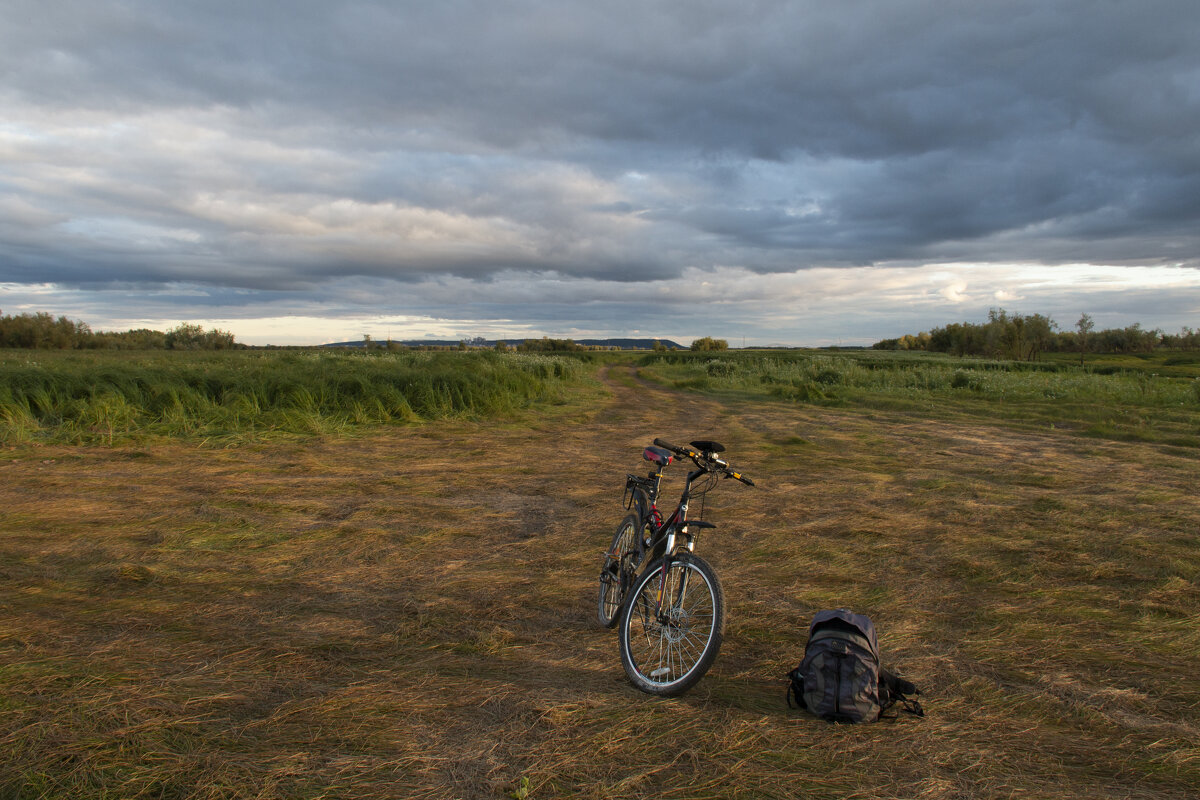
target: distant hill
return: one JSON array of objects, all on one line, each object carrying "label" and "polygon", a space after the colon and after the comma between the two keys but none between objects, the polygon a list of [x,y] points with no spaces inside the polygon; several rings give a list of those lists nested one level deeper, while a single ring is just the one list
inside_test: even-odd
[{"label": "distant hill", "polygon": [[[613,338],[611,339],[582,339],[574,340],[577,344],[588,346],[615,347],[622,349],[652,349],[655,341],[661,342],[665,347],[684,350],[689,348],[669,339],[657,339]],[[393,340],[397,343],[410,347],[432,346],[437,347],[457,347],[460,340],[443,340],[419,339],[417,340]],[[362,340],[346,342],[328,343],[320,346],[327,347],[361,348],[365,345]],[[472,341],[471,347],[493,348],[497,340],[486,340],[481,343]],[[523,342],[523,339],[505,339],[506,343],[511,347],[515,347]],[[382,345],[386,343],[375,339],[372,343]]]}]

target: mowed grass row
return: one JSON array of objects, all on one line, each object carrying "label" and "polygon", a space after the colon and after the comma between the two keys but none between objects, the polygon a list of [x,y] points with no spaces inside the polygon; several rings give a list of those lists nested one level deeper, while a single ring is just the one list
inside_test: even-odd
[{"label": "mowed grass row", "polygon": [[1083,368],[1065,361],[1026,363],[960,359],[934,354],[898,353],[817,353],[809,352],[768,354],[747,352],[712,354],[677,353],[644,357],[641,362],[645,375],[679,389],[832,406],[848,404],[881,409],[907,409],[975,418],[1002,419],[1026,425],[1067,427],[1098,437],[1200,447],[1200,362],[1183,357],[1162,359],[1163,364],[1134,360],[1125,366],[1097,365]]},{"label": "mowed grass row", "polygon": [[[1192,678],[1200,636],[1200,508],[1192,452],[1145,443],[1121,443],[915,412],[725,400],[610,380],[611,401],[587,384],[558,404],[497,421],[450,420],[380,429],[375,436],[286,438],[226,449],[165,441],[121,447],[16,447],[0,463],[0,798],[514,798],[987,798],[1192,800],[1200,780],[1200,685]],[[723,482],[707,499],[699,552],[717,568],[729,605],[724,648],[712,671],[685,697],[662,701],[634,691],[620,669],[615,636],[595,623],[597,569],[618,519],[624,473],[641,469],[640,448],[656,435],[669,439],[716,438],[758,487]],[[798,663],[812,613],[842,605],[875,618],[887,665],[921,685],[928,714],[864,726],[832,726],[785,706],[783,674]],[[683,465],[670,467],[665,489],[672,500],[683,483]]]},{"label": "mowed grass row", "polygon": [[460,415],[487,417],[558,397],[563,387],[584,373],[578,361],[560,357],[485,352],[413,353],[320,351],[85,353],[9,351],[0,354],[0,444],[36,441],[107,443],[138,435],[221,437],[276,431],[305,434],[343,432],[355,426],[447,418]]}]

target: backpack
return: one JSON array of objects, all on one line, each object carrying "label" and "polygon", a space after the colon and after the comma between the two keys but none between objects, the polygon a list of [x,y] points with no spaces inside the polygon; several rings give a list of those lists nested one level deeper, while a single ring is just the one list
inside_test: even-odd
[{"label": "backpack", "polygon": [[875,625],[867,616],[840,609],[817,612],[810,625],[809,637],[801,664],[787,676],[791,679],[786,698],[790,707],[794,696],[797,705],[828,721],[851,723],[870,723],[880,719],[882,712],[899,701],[905,710],[918,716],[924,716],[920,703],[904,695],[921,693],[914,685],[881,668]]}]

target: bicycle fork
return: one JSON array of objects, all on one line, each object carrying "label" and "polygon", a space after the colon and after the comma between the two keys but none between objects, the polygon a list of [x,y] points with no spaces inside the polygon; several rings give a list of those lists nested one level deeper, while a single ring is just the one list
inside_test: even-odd
[{"label": "bicycle fork", "polygon": [[[666,678],[674,670],[672,654],[679,645],[681,625],[686,626],[686,614],[683,610],[687,594],[690,569],[682,569],[676,586],[668,586],[668,576],[678,561],[674,549],[676,541],[676,528],[672,528],[668,536],[662,570],[659,581],[654,618],[658,628],[659,667],[649,673],[652,679]],[[685,532],[687,549],[690,553],[694,547],[694,537]],[[644,631],[647,637],[647,643],[653,645],[648,618]],[[662,664],[665,656],[667,663]],[[678,527],[686,528],[686,524]],[[664,601],[666,610],[664,614]]]},{"label": "bicycle fork", "polygon": [[[670,623],[670,616],[664,617],[663,610],[663,603],[667,590],[667,579],[672,566],[676,563],[675,556],[676,528],[672,528],[668,535],[665,548],[665,557],[657,595],[655,617],[659,624],[666,625]],[[669,602],[672,608],[682,607],[686,597],[689,570],[684,570],[681,576],[676,597]],[[684,535],[687,539],[686,547],[690,553],[694,550],[694,537],[685,530]],[[686,529],[686,523],[678,527]]]}]

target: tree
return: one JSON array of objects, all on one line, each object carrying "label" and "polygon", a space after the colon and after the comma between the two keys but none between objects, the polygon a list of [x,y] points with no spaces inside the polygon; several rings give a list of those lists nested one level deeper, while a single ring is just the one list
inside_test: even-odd
[{"label": "tree", "polygon": [[714,339],[708,336],[694,340],[691,344],[691,351],[722,351],[728,349],[728,344],[726,340],[720,339]]},{"label": "tree", "polygon": [[106,331],[94,332],[87,323],[72,320],[64,316],[54,317],[45,311],[34,314],[25,313],[18,316],[0,316],[0,347],[75,349],[229,349],[238,347],[232,333],[216,329],[207,332],[199,325],[184,323],[168,333],[146,329],[117,332]]},{"label": "tree", "polygon": [[1084,355],[1087,349],[1088,340],[1089,336],[1094,328],[1094,322],[1089,314],[1083,313],[1075,325],[1078,332],[1080,355],[1080,362],[1081,368],[1084,364]]},{"label": "tree", "polygon": [[571,339],[552,339],[544,336],[540,339],[527,339],[521,344],[517,346],[518,350],[524,352],[565,352],[582,350],[583,346],[576,343]]},{"label": "tree", "polygon": [[1057,326],[1051,318],[1039,314],[1035,314],[1024,318],[1016,317],[1022,319],[1025,347],[1022,357],[1023,360],[1036,361],[1041,353],[1049,348],[1054,339],[1053,329]]},{"label": "tree", "polygon": [[991,308],[988,314],[988,321],[984,327],[984,349],[985,355],[991,358],[999,358],[1011,350],[1014,341],[1018,338],[1015,331],[1010,330],[1010,320],[1007,313],[1004,309]]},{"label": "tree", "polygon": [[230,332],[217,329],[213,329],[204,333],[204,349],[212,349],[217,350],[232,349],[236,346],[234,335]]},{"label": "tree", "polygon": [[1019,361],[1036,361],[1043,350],[1047,349],[1053,341],[1053,331],[1056,325],[1052,319],[1038,313],[1027,317],[1019,314],[1010,315],[1003,309],[993,309],[989,310],[989,320],[985,327],[985,341],[986,355],[994,358],[1003,357]]},{"label": "tree", "polygon": [[166,333],[145,328],[120,332],[104,332],[94,333],[85,345],[90,348],[101,349],[140,350],[157,349],[166,349]]},{"label": "tree", "polygon": [[209,350],[230,349],[236,346],[233,334],[222,330],[214,329],[206,332],[204,328],[198,324],[182,323],[166,334],[164,344],[167,349],[182,350]]},{"label": "tree", "polygon": [[184,350],[201,349],[203,341],[204,329],[199,324],[182,323],[175,328],[167,332],[165,340],[166,348],[174,350]]},{"label": "tree", "polygon": [[84,347],[93,334],[86,323],[73,321],[62,315],[56,319],[46,312],[39,312],[35,314],[24,313],[18,316],[0,317],[0,346],[7,347],[56,349],[75,349]]},{"label": "tree", "polygon": [[1162,337],[1162,342],[1165,347],[1184,350],[1194,350],[1200,347],[1200,332],[1196,331],[1189,327],[1183,326],[1179,335],[1169,335],[1164,333]]}]

